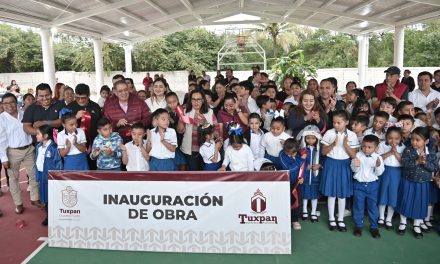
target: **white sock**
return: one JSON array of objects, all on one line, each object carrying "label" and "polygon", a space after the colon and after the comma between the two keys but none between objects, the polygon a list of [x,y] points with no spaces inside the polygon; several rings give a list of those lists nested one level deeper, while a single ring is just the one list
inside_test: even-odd
[{"label": "white sock", "polygon": [[385,219],[385,211],[386,205],[379,205],[379,219],[383,219],[381,220]]},{"label": "white sock", "polygon": [[311,201],[311,215],[316,215],[316,211],[318,202],[318,199],[314,199],[312,200]]},{"label": "white sock", "polygon": [[[405,216],[401,215],[400,216],[400,222],[401,224],[405,224],[405,228],[406,226],[407,222],[407,218]],[[403,230],[406,229],[401,225],[399,225],[399,230]]]},{"label": "white sock", "polygon": [[386,221],[388,222],[392,222],[392,218],[394,213],[394,211],[393,207],[389,205],[387,208],[387,216]]},{"label": "white sock", "polygon": [[303,199],[303,213],[307,213],[308,211],[307,207],[308,205],[308,200],[307,199]]},{"label": "white sock", "polygon": [[432,205],[428,205],[428,210],[427,217],[426,215],[425,221],[430,221],[431,216],[433,211],[433,207]]},{"label": "white sock", "polygon": [[338,198],[338,220],[339,222],[343,222],[344,220],[344,214],[345,210],[346,200],[345,198]]},{"label": "white sock", "polygon": [[335,208],[336,197],[328,197],[328,208],[329,220],[334,222],[335,218],[334,214]]},{"label": "white sock", "polygon": [[414,223],[413,226],[415,231],[417,232],[421,232],[421,230],[420,226],[423,221],[422,219],[414,219]]}]

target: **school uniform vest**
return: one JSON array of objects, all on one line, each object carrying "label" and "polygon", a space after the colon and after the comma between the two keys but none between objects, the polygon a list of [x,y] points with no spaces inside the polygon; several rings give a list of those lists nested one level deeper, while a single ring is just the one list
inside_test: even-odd
[{"label": "school uniform vest", "polygon": [[[183,135],[183,138],[181,148],[182,152],[188,155],[191,155],[192,150],[192,139],[193,125],[191,124],[185,124],[185,131]],[[210,108],[207,113],[203,114],[203,115],[207,122],[213,125],[213,112]],[[187,116],[193,119],[194,119],[195,114],[195,110],[193,109],[189,112],[185,113],[185,116]]]}]

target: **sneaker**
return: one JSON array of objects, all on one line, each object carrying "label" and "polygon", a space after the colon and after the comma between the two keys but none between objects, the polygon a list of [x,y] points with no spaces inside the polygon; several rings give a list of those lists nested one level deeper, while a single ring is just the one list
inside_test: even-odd
[{"label": "sneaker", "polygon": [[358,227],[355,227],[354,232],[354,236],[358,237],[362,236],[362,229]]},{"label": "sneaker", "polygon": [[379,231],[377,228],[372,228],[371,227],[370,232],[372,236],[372,237],[376,239],[381,238]]},{"label": "sneaker", "polygon": [[299,222],[293,222],[292,225],[293,229],[296,230],[301,230],[301,226]]}]

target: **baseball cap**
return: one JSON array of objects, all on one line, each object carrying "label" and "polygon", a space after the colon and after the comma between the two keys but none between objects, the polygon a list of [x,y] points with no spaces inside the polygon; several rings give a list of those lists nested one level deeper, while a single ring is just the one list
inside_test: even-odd
[{"label": "baseball cap", "polygon": [[394,66],[392,66],[390,67],[386,70],[383,72],[388,73],[391,75],[397,74],[400,75],[401,71],[398,67]]}]

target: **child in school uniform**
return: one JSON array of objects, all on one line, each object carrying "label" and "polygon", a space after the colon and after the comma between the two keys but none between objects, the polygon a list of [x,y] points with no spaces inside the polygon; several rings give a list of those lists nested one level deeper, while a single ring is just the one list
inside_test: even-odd
[{"label": "child in school uniform", "polygon": [[403,115],[399,116],[398,121],[396,125],[400,125],[401,126],[402,136],[402,140],[403,144],[407,147],[410,147],[411,145],[411,137],[410,139],[411,133],[415,127],[414,118],[410,115],[404,114],[406,115]]},{"label": "child in school uniform", "polygon": [[263,128],[267,130],[270,130],[271,122],[274,117],[274,115],[270,112],[271,106],[270,97],[266,95],[259,95],[256,99],[256,103],[259,109],[259,113],[261,118],[263,121]]},{"label": "child in school uniform", "polygon": [[147,140],[143,139],[146,133],[146,130],[142,123],[134,123],[131,128],[131,133],[132,141],[128,142],[124,145],[121,144],[120,146],[122,153],[122,161],[126,167],[127,171],[149,171],[149,153],[147,152],[146,145]]},{"label": "child in school uniform", "polygon": [[175,131],[176,129],[177,141],[178,147],[176,148],[174,161],[176,166],[176,170],[181,171],[186,171],[187,169],[187,163],[184,155],[180,149],[181,144],[182,146],[183,138],[183,134],[181,133],[177,133],[177,127],[179,120],[179,115],[177,114],[178,108],[183,110],[183,109],[180,104],[179,101],[177,94],[173,92],[168,92],[165,97],[167,105],[167,110],[169,111],[170,115],[170,123],[169,127],[174,129]]},{"label": "child in school uniform", "polygon": [[93,160],[97,160],[97,166],[98,170],[102,170],[121,171],[121,164],[122,152],[120,146],[123,142],[122,138],[117,132],[113,132],[112,128],[112,124],[110,120],[106,118],[102,118],[97,121],[98,136],[94,140],[91,150],[90,157]]},{"label": "child in school uniform", "polygon": [[429,182],[431,181],[433,173],[437,171],[439,167],[435,152],[427,146],[430,136],[429,129],[425,127],[416,127],[411,134],[411,146],[404,149],[402,156],[402,175],[398,193],[398,197],[396,210],[400,215],[400,222],[397,234],[404,235],[408,217],[414,220],[413,229],[414,236],[418,239],[423,238],[422,230],[429,230],[423,220],[428,215],[429,192]]},{"label": "child in school uniform", "polygon": [[262,122],[262,120],[258,113],[251,113],[248,118],[248,124],[249,128],[244,132],[243,136],[247,145],[251,148],[253,155],[254,160],[264,158],[265,153],[265,149],[262,145],[263,138],[265,133],[267,132],[266,130],[261,128]]},{"label": "child in school uniform", "polygon": [[88,162],[86,153],[87,149],[86,145],[87,141],[83,129],[77,127],[77,121],[76,117],[72,112],[72,111],[64,107],[60,112],[63,126],[65,130],[63,130],[57,134],[57,140],[59,151],[61,156],[64,160],[64,170],[89,170]]},{"label": "child in school uniform", "polygon": [[379,213],[377,205],[378,192],[379,188],[379,176],[384,172],[384,165],[382,157],[375,152],[378,150],[379,141],[378,137],[374,135],[367,135],[363,138],[361,150],[356,154],[356,158],[352,160],[351,167],[354,173],[353,190],[353,216],[355,224],[354,236],[362,236],[363,221],[365,208],[366,203],[370,225],[370,232],[373,238],[380,238],[380,234],[378,230],[378,223]]},{"label": "child in school uniform", "polygon": [[249,146],[245,144],[243,137],[241,133],[242,132],[240,128],[236,129],[236,127],[231,127],[229,130],[229,146],[225,150],[225,156],[222,165],[218,170],[221,171],[226,171],[227,166],[232,171],[254,171],[254,162],[252,152]]},{"label": "child in school uniform", "polygon": [[389,119],[389,114],[383,111],[379,111],[374,115],[373,119],[373,123],[372,127],[366,130],[364,134],[365,135],[374,135],[378,137],[380,141],[380,142],[385,141],[385,127]]},{"label": "child in school uniform", "polygon": [[36,147],[36,175],[36,180],[39,184],[40,201],[45,204],[46,217],[42,223],[42,225],[47,226],[48,224],[48,170],[62,170],[63,168],[62,160],[60,155],[56,144],[52,141],[53,133],[53,128],[48,125],[44,125],[38,128],[36,136],[38,143]]},{"label": "child in school uniform", "polygon": [[300,147],[300,143],[293,138],[288,138],[284,143],[283,148],[280,152],[279,157],[280,159],[281,169],[289,171],[290,182],[291,212],[291,221],[293,229],[297,230],[301,230],[301,226],[299,222],[299,216],[303,206],[302,202],[302,185],[304,180],[302,175],[300,175],[300,169],[304,162],[303,157],[300,157],[299,153]]},{"label": "child in school uniform", "polygon": [[221,138],[214,139],[214,128],[211,124],[207,123],[199,126],[198,129],[199,141],[200,147],[199,152],[203,159],[204,163],[204,171],[217,171],[221,166],[221,155],[219,151],[223,144],[223,142]]},{"label": "child in school uniform", "polygon": [[270,128],[270,131],[265,134],[263,138],[262,145],[265,149],[265,157],[273,162],[277,169],[281,168],[279,157],[279,153],[283,148],[284,141],[291,137],[286,133],[284,132],[285,128],[284,118],[280,117],[277,117],[272,120]]},{"label": "child in school uniform", "polygon": [[[354,158],[356,154],[356,149],[359,148],[359,142],[355,133],[347,129],[348,121],[348,114],[344,111],[335,111],[333,114],[333,129],[328,130],[324,135],[322,140],[323,148],[322,152],[326,157],[320,184],[320,193],[328,197],[329,229],[332,231],[337,229],[341,232],[347,231],[344,221],[344,215],[346,200],[345,198],[352,196],[353,191],[352,180],[352,174],[350,166],[350,158]],[[338,198],[338,219],[336,224],[334,213],[335,209],[336,198]]]},{"label": "child in school uniform", "polygon": [[[379,194],[379,218],[378,223],[379,227],[385,226],[386,229],[392,229],[392,219],[397,202],[397,198],[399,185],[401,179],[402,167],[401,163],[402,159],[402,153],[405,147],[402,143],[401,129],[397,127],[389,127],[386,133],[386,141],[379,144],[378,154],[381,155],[384,161],[385,169],[379,180],[380,181]],[[387,206],[387,216],[385,220],[385,210]]]},{"label": "child in school uniform", "polygon": [[321,159],[320,144],[321,136],[319,128],[313,125],[309,125],[298,133],[297,140],[301,140],[301,147],[307,154],[306,159],[305,157],[304,181],[302,185],[303,203],[302,220],[308,220],[308,202],[310,199],[311,205],[311,210],[310,219],[312,223],[318,222],[317,207],[318,200],[321,196],[319,190],[320,175],[319,174],[321,166],[320,163]]},{"label": "child in school uniform", "polygon": [[359,142],[362,142],[363,138],[365,134],[364,134],[368,127],[368,123],[369,123],[368,117],[360,115],[357,116],[351,119],[352,124],[351,126],[351,130],[355,133],[357,137]]},{"label": "child in school uniform", "polygon": [[169,127],[169,114],[167,110],[162,108],[158,108],[152,115],[153,123],[156,127],[148,131],[148,135],[147,146],[147,150],[149,150],[150,160],[150,171],[174,171],[176,170],[174,162],[176,147],[177,149],[177,138],[176,131]]}]

